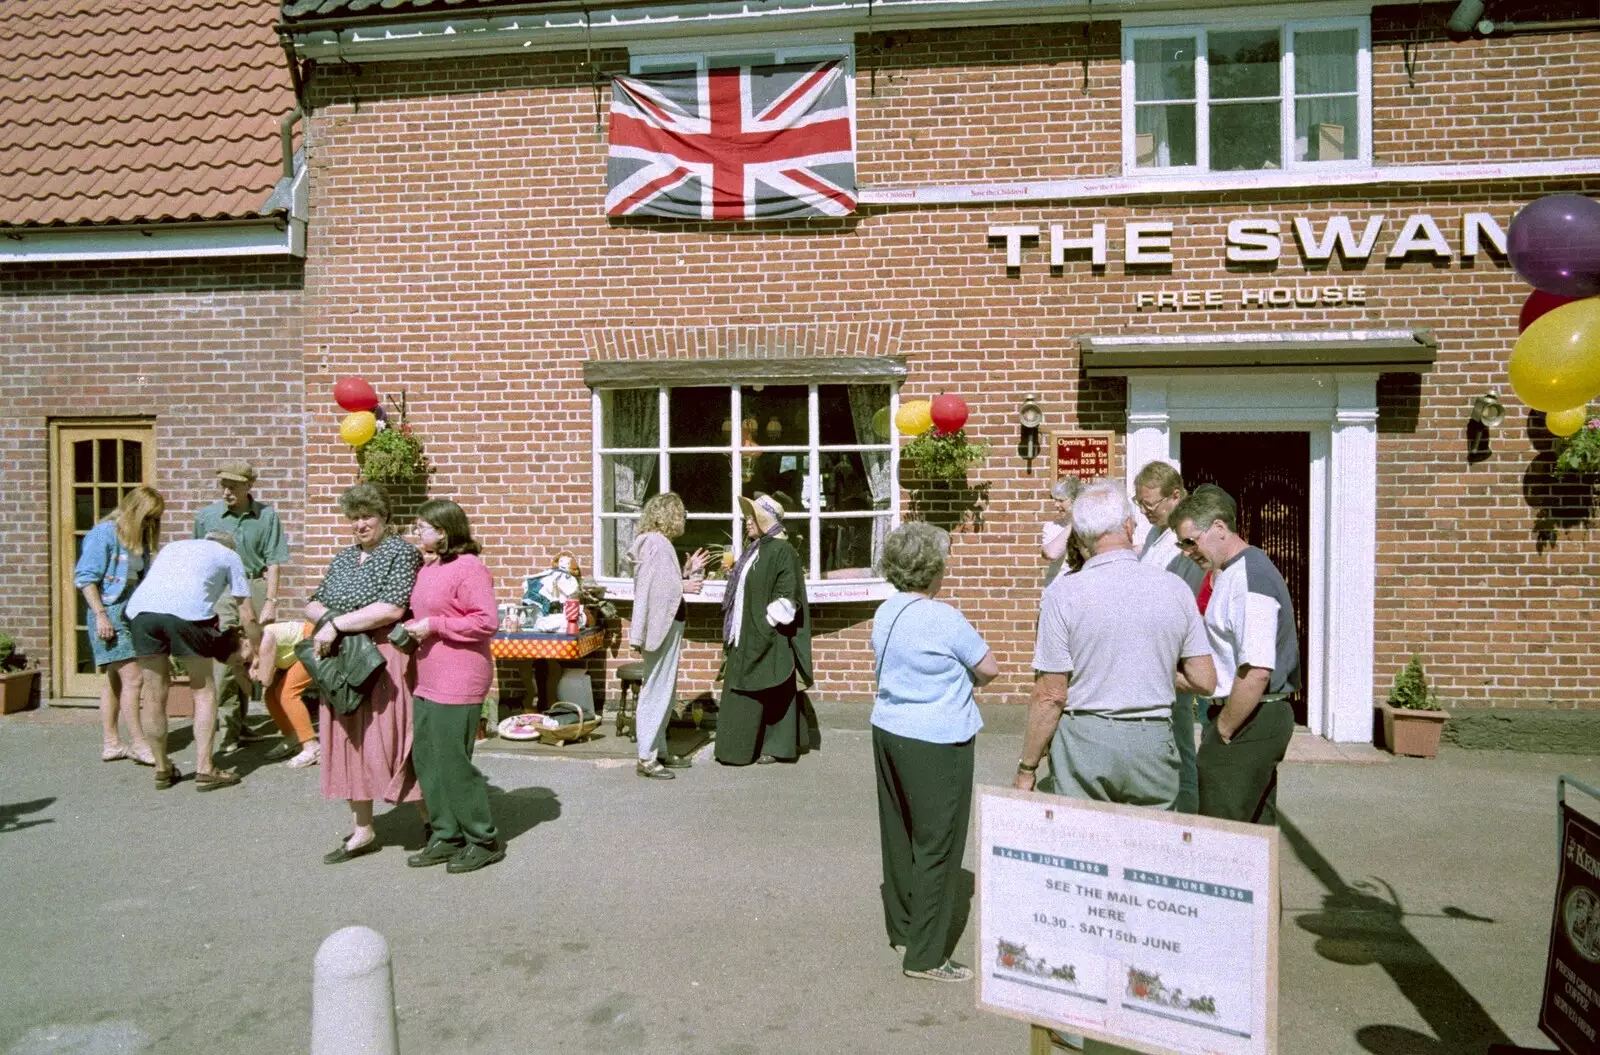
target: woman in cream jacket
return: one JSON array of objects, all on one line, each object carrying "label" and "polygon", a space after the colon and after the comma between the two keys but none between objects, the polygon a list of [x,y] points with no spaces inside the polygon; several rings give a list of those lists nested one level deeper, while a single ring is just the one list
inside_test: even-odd
[{"label": "woman in cream jacket", "polygon": [[634,565],[633,611],[629,631],[629,645],[643,653],[644,675],[636,710],[637,775],[651,779],[674,779],[672,769],[689,767],[690,760],[666,754],[666,728],[673,703],[687,609],[683,594],[700,592],[701,581],[693,577],[706,563],[707,553],[703,548],[690,555],[681,568],[672,541],[685,531],[685,508],[679,496],[668,491],[650,498],[643,506],[637,536],[627,552]]}]

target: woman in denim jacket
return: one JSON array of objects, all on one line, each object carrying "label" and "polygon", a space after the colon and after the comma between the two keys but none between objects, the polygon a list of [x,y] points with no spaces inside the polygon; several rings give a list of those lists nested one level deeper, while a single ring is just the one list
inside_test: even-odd
[{"label": "woman in denim jacket", "polygon": [[[92,528],[83,539],[82,554],[75,567],[74,584],[84,596],[89,612],[89,642],[97,668],[108,676],[100,701],[103,730],[103,762],[131,757],[140,764],[154,765],[154,759],[140,723],[139,707],[141,678],[134,656],[129,623],[122,613],[157,546],[164,500],[154,489],[140,485],[123,496],[116,512]],[[124,746],[118,728],[119,702],[131,734],[132,747]]]}]

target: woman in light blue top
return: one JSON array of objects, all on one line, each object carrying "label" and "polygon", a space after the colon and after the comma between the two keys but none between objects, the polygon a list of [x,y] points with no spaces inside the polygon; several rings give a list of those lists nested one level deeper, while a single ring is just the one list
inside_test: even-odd
[{"label": "woman in light blue top", "polygon": [[897,529],[884,541],[883,572],[897,591],[877,609],[871,633],[877,673],[877,696],[871,718],[878,797],[883,874],[882,897],[891,946],[904,949],[902,968],[906,976],[941,981],[971,980],[972,970],[947,958],[957,936],[951,933],[961,864],[971,808],[975,737],[982,724],[972,691],[999,675],[998,661],[968,621],[954,607],[934,599],[943,582],[949,535],[929,525],[914,522]]},{"label": "woman in light blue top", "polygon": [[[92,528],[84,537],[82,552],[74,570],[74,585],[83,594],[89,613],[89,644],[97,667],[108,677],[99,702],[103,728],[102,761],[131,757],[140,764],[154,765],[154,757],[140,724],[139,705],[141,678],[134,659],[130,627],[123,611],[157,546],[164,500],[153,488],[138,486],[123,496],[116,512]],[[119,701],[131,734],[131,747],[123,745],[118,726]]]}]

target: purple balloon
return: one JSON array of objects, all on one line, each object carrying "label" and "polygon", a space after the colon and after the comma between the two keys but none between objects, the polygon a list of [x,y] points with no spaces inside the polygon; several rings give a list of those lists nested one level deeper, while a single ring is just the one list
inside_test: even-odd
[{"label": "purple balloon", "polygon": [[1537,289],[1564,296],[1579,298],[1600,294],[1600,202],[1581,195],[1563,194],[1542,197],[1521,209],[1512,220],[1508,236],[1508,256],[1519,275]]},{"label": "purple balloon", "polygon": [[372,412],[378,421],[387,421],[387,414],[381,403],[373,408]]}]

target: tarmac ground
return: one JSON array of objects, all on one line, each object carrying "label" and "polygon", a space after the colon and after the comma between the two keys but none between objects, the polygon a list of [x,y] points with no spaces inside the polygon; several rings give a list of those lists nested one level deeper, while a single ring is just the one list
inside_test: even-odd
[{"label": "tarmac ground", "polygon": [[[769,1052],[1025,1053],[1026,1026],[976,1008],[974,988],[904,979],[883,934],[872,761],[864,706],[821,706],[822,748],[796,764],[729,769],[712,763],[703,732],[678,730],[701,757],[672,783],[637,779],[626,740],[536,751],[491,739],[479,751],[509,858],[469,876],[406,868],[404,855],[420,846],[420,820],[408,806],[378,816],[384,851],[334,867],[320,861],[348,829],[346,806],[320,798],[317,771],[262,764],[266,743],[245,750],[242,786],[196,796],[192,780],[158,793],[149,768],[100,761],[95,713],[56,707],[0,720],[0,1053],[12,1055],[307,1051],[313,955],[329,932],[356,922],[378,929],[391,943],[402,1050],[409,1053],[670,1052],[740,1055]],[[1394,759],[1305,740],[1281,773],[1283,919],[1280,930],[1280,1046],[1285,1055],[1477,1055],[1500,1043],[1552,1050],[1536,1028],[1556,870],[1555,785],[1558,773],[1600,784],[1597,758],[1444,749],[1437,760]],[[978,783],[1007,783],[1020,746],[1020,708],[994,708],[978,744]],[[181,770],[193,772],[187,724],[172,734]],[[972,963],[973,928],[965,928],[954,956]]]}]

